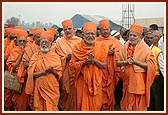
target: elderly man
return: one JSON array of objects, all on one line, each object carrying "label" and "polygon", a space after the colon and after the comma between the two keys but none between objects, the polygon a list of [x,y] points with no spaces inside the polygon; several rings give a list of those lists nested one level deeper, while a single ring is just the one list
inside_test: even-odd
[{"label": "elderly man", "polygon": [[41,34],[40,47],[40,51],[36,52],[31,58],[28,69],[28,78],[26,84],[26,93],[29,94],[34,94],[34,110],[37,111],[54,111],[58,110],[58,103],[60,95],[59,90],[59,80],[62,75],[62,72],[61,61],[58,55],[50,49],[53,39],[54,41],[54,36],[50,32],[46,31]]},{"label": "elderly man", "polygon": [[69,69],[69,62],[71,58],[72,49],[74,45],[82,40],[81,38],[74,36],[74,32],[72,20],[65,20],[62,22],[63,30],[65,35],[61,38],[57,40],[57,41],[54,45],[55,48],[54,48],[57,53],[60,57],[61,58],[62,68],[63,72],[61,80],[60,79],[61,90],[60,105],[62,110],[67,111],[72,110],[76,110],[74,99],[73,99],[75,95],[74,94],[75,89],[73,81],[73,78],[71,73]]},{"label": "elderly man", "polygon": [[146,111],[149,106],[150,102],[150,88],[153,82],[155,74],[156,74],[155,63],[155,58],[151,50],[146,44],[146,43],[141,40],[142,33],[144,28],[140,25],[136,24],[132,24],[130,27],[129,39],[123,46],[121,50],[119,55],[119,59],[117,62],[117,66],[121,67],[123,83],[123,96],[121,100],[121,110],[130,111]]},{"label": "elderly man", "polygon": [[[6,64],[6,61],[8,58],[12,50],[10,49],[14,49],[17,45],[17,36],[20,32],[21,29],[12,29],[10,32],[10,36],[9,34],[10,39],[12,39],[10,43],[6,46],[4,53],[4,61]],[[5,42],[5,41],[4,40],[4,42]]]},{"label": "elderly man", "polygon": [[150,106],[148,110],[150,110],[159,111],[164,110],[164,78],[163,80],[164,74],[164,62],[163,53],[161,49],[156,46],[153,45],[154,37],[154,33],[149,31],[149,32],[146,33],[144,39],[145,43],[150,47],[154,54],[156,59],[156,75],[154,81],[153,85],[152,83],[151,92],[151,101]]},{"label": "elderly man", "polygon": [[11,32],[12,34],[13,28],[8,28],[4,29],[4,35],[5,39],[4,40],[4,53],[7,47],[13,39],[13,36],[10,36]]},{"label": "elderly man", "polygon": [[96,24],[95,24],[91,22],[86,22],[88,23],[85,23],[83,28],[84,36],[84,41],[82,41],[74,46],[72,54],[72,58],[70,62],[71,71],[72,71],[74,78],[75,83],[77,90],[77,110],[88,111],[98,111],[101,109],[102,103],[102,79],[103,75],[102,70],[106,68],[106,55],[107,53],[105,49],[105,45],[100,43],[101,42],[95,42],[96,32]]},{"label": "elderly man", "polygon": [[31,58],[33,54],[40,50],[40,38],[41,32],[42,34],[45,30],[42,28],[35,28],[33,34],[33,40],[34,40],[32,44],[28,45],[30,46],[26,48],[23,56],[23,59],[26,70],[29,65],[30,58]]},{"label": "elderly man", "polygon": [[14,110],[17,111],[25,111],[28,105],[28,96],[29,95],[25,94],[25,84],[26,70],[24,68],[24,64],[22,60],[22,59],[24,52],[25,48],[27,45],[27,32],[24,30],[20,30],[19,28],[17,35],[16,33],[17,38],[16,40],[17,46],[12,49],[11,50],[11,51],[6,63],[7,69],[8,70],[13,72],[11,73],[16,73],[18,78],[21,83],[23,83],[22,91],[21,94],[17,93],[11,91],[11,95],[9,95],[10,93],[5,88],[5,106],[9,104],[10,100],[11,97],[13,99],[11,99],[12,101],[14,106]]},{"label": "elderly man", "polygon": [[[26,70],[27,69],[29,65],[29,62],[33,54],[39,51],[40,49],[40,41],[41,37],[40,39],[41,32],[42,34],[45,30],[43,28],[39,27],[40,28],[34,28],[33,35],[33,43],[32,43],[27,47],[25,48],[25,52],[24,52],[22,60],[24,62],[24,66]],[[33,99],[33,95],[29,95],[30,97],[29,104],[29,108],[30,106],[31,110],[34,110],[34,106],[33,102],[34,104]]]},{"label": "elderly man", "polygon": [[115,82],[117,77],[120,77],[120,69],[116,67],[116,61],[118,56],[117,56],[122,45],[119,40],[111,36],[111,33],[109,20],[104,19],[104,20],[99,21],[100,35],[100,36],[96,38],[96,41],[103,43],[106,47],[107,57],[107,69],[104,69],[103,72],[103,79],[102,83],[103,91],[103,102],[102,109],[110,111],[110,110],[114,110],[115,100],[114,94],[116,82]]}]

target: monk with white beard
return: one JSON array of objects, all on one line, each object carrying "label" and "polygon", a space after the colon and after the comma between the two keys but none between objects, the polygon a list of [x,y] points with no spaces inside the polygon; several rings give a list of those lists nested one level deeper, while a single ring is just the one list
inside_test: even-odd
[{"label": "monk with white beard", "polygon": [[28,77],[26,85],[26,93],[29,94],[34,94],[34,110],[37,111],[57,111],[58,109],[58,103],[60,95],[59,90],[59,80],[62,75],[62,72],[61,61],[59,57],[54,51],[50,50],[52,43],[53,39],[54,41],[54,36],[50,32],[46,31],[41,34],[40,47],[40,51],[36,52],[32,57],[29,64],[28,71]]},{"label": "monk with white beard", "polygon": [[85,23],[83,28],[84,36],[84,40],[74,46],[72,52],[72,57],[70,61],[70,67],[72,74],[74,78],[75,86],[77,90],[77,110],[80,111],[99,111],[101,110],[102,102],[102,79],[103,75],[102,70],[106,68],[106,57],[107,53],[105,49],[105,45],[98,42],[95,42],[96,34],[96,24],[95,24],[91,22],[86,22],[88,23]]}]

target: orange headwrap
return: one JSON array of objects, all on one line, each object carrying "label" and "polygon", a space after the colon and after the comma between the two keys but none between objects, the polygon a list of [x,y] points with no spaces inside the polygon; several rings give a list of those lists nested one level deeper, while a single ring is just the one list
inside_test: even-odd
[{"label": "orange headwrap", "polygon": [[68,27],[72,27],[73,25],[72,20],[64,20],[62,23],[63,28]]},{"label": "orange headwrap", "polygon": [[23,29],[23,27],[21,26],[15,26],[14,29]]},{"label": "orange headwrap", "polygon": [[4,31],[5,34],[9,34],[12,33],[13,29],[14,28],[5,28]]},{"label": "orange headwrap", "polygon": [[57,31],[53,28],[48,28],[47,32],[48,31],[51,32],[53,34]]},{"label": "orange headwrap", "polygon": [[86,22],[83,26],[83,32],[85,32],[89,30],[91,30],[95,32],[96,32],[97,27],[95,23],[91,22]]},{"label": "orange headwrap", "polygon": [[136,24],[132,24],[130,27],[130,32],[135,32],[139,34],[142,34],[143,30],[143,26]]},{"label": "orange headwrap", "polygon": [[45,38],[52,42],[53,42],[54,38],[54,35],[50,33],[52,32],[47,31],[44,31],[41,35],[41,38]]},{"label": "orange headwrap", "polygon": [[34,37],[36,34],[40,34],[44,32],[45,31],[44,28],[40,27],[39,28],[35,28],[33,33]]},{"label": "orange headwrap", "polygon": [[13,29],[12,32],[12,34],[16,35],[17,37],[21,29]]},{"label": "orange headwrap", "polygon": [[110,26],[109,20],[104,19],[100,21],[99,22],[99,27],[102,28],[109,28]]},{"label": "orange headwrap", "polygon": [[29,31],[30,34],[33,34],[35,30],[35,28],[30,28]]},{"label": "orange headwrap", "polygon": [[20,30],[19,31],[17,35],[18,38],[23,37],[27,39],[28,34],[27,31],[23,30],[18,29]]}]

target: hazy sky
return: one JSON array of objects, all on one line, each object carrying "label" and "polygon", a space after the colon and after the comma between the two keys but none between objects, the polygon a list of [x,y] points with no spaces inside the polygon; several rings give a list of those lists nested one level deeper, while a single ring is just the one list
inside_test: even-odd
[{"label": "hazy sky", "polygon": [[[104,16],[115,22],[120,23],[118,22],[122,20],[122,4],[127,4],[129,3],[115,2],[63,2],[56,2],[50,3],[52,2],[45,3],[39,2],[33,3],[35,2],[25,3],[21,3],[3,2],[3,9],[3,14],[4,20],[9,19],[13,16],[19,18],[20,15],[20,19],[25,21],[25,23],[27,22],[40,21],[44,23],[46,23],[51,22],[60,26],[62,21],[65,19],[69,19],[73,17],[76,14],[98,15]],[[136,2],[135,4],[134,2],[135,8],[135,18],[150,18],[165,17],[166,9],[166,2],[142,2],[140,3]]]}]

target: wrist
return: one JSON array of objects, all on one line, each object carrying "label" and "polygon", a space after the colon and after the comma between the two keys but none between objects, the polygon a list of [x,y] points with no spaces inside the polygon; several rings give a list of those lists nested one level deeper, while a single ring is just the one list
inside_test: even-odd
[{"label": "wrist", "polygon": [[93,63],[96,63],[97,61],[97,59],[95,57],[93,60]]},{"label": "wrist", "polygon": [[123,65],[127,65],[128,63],[128,61],[123,61]]}]

